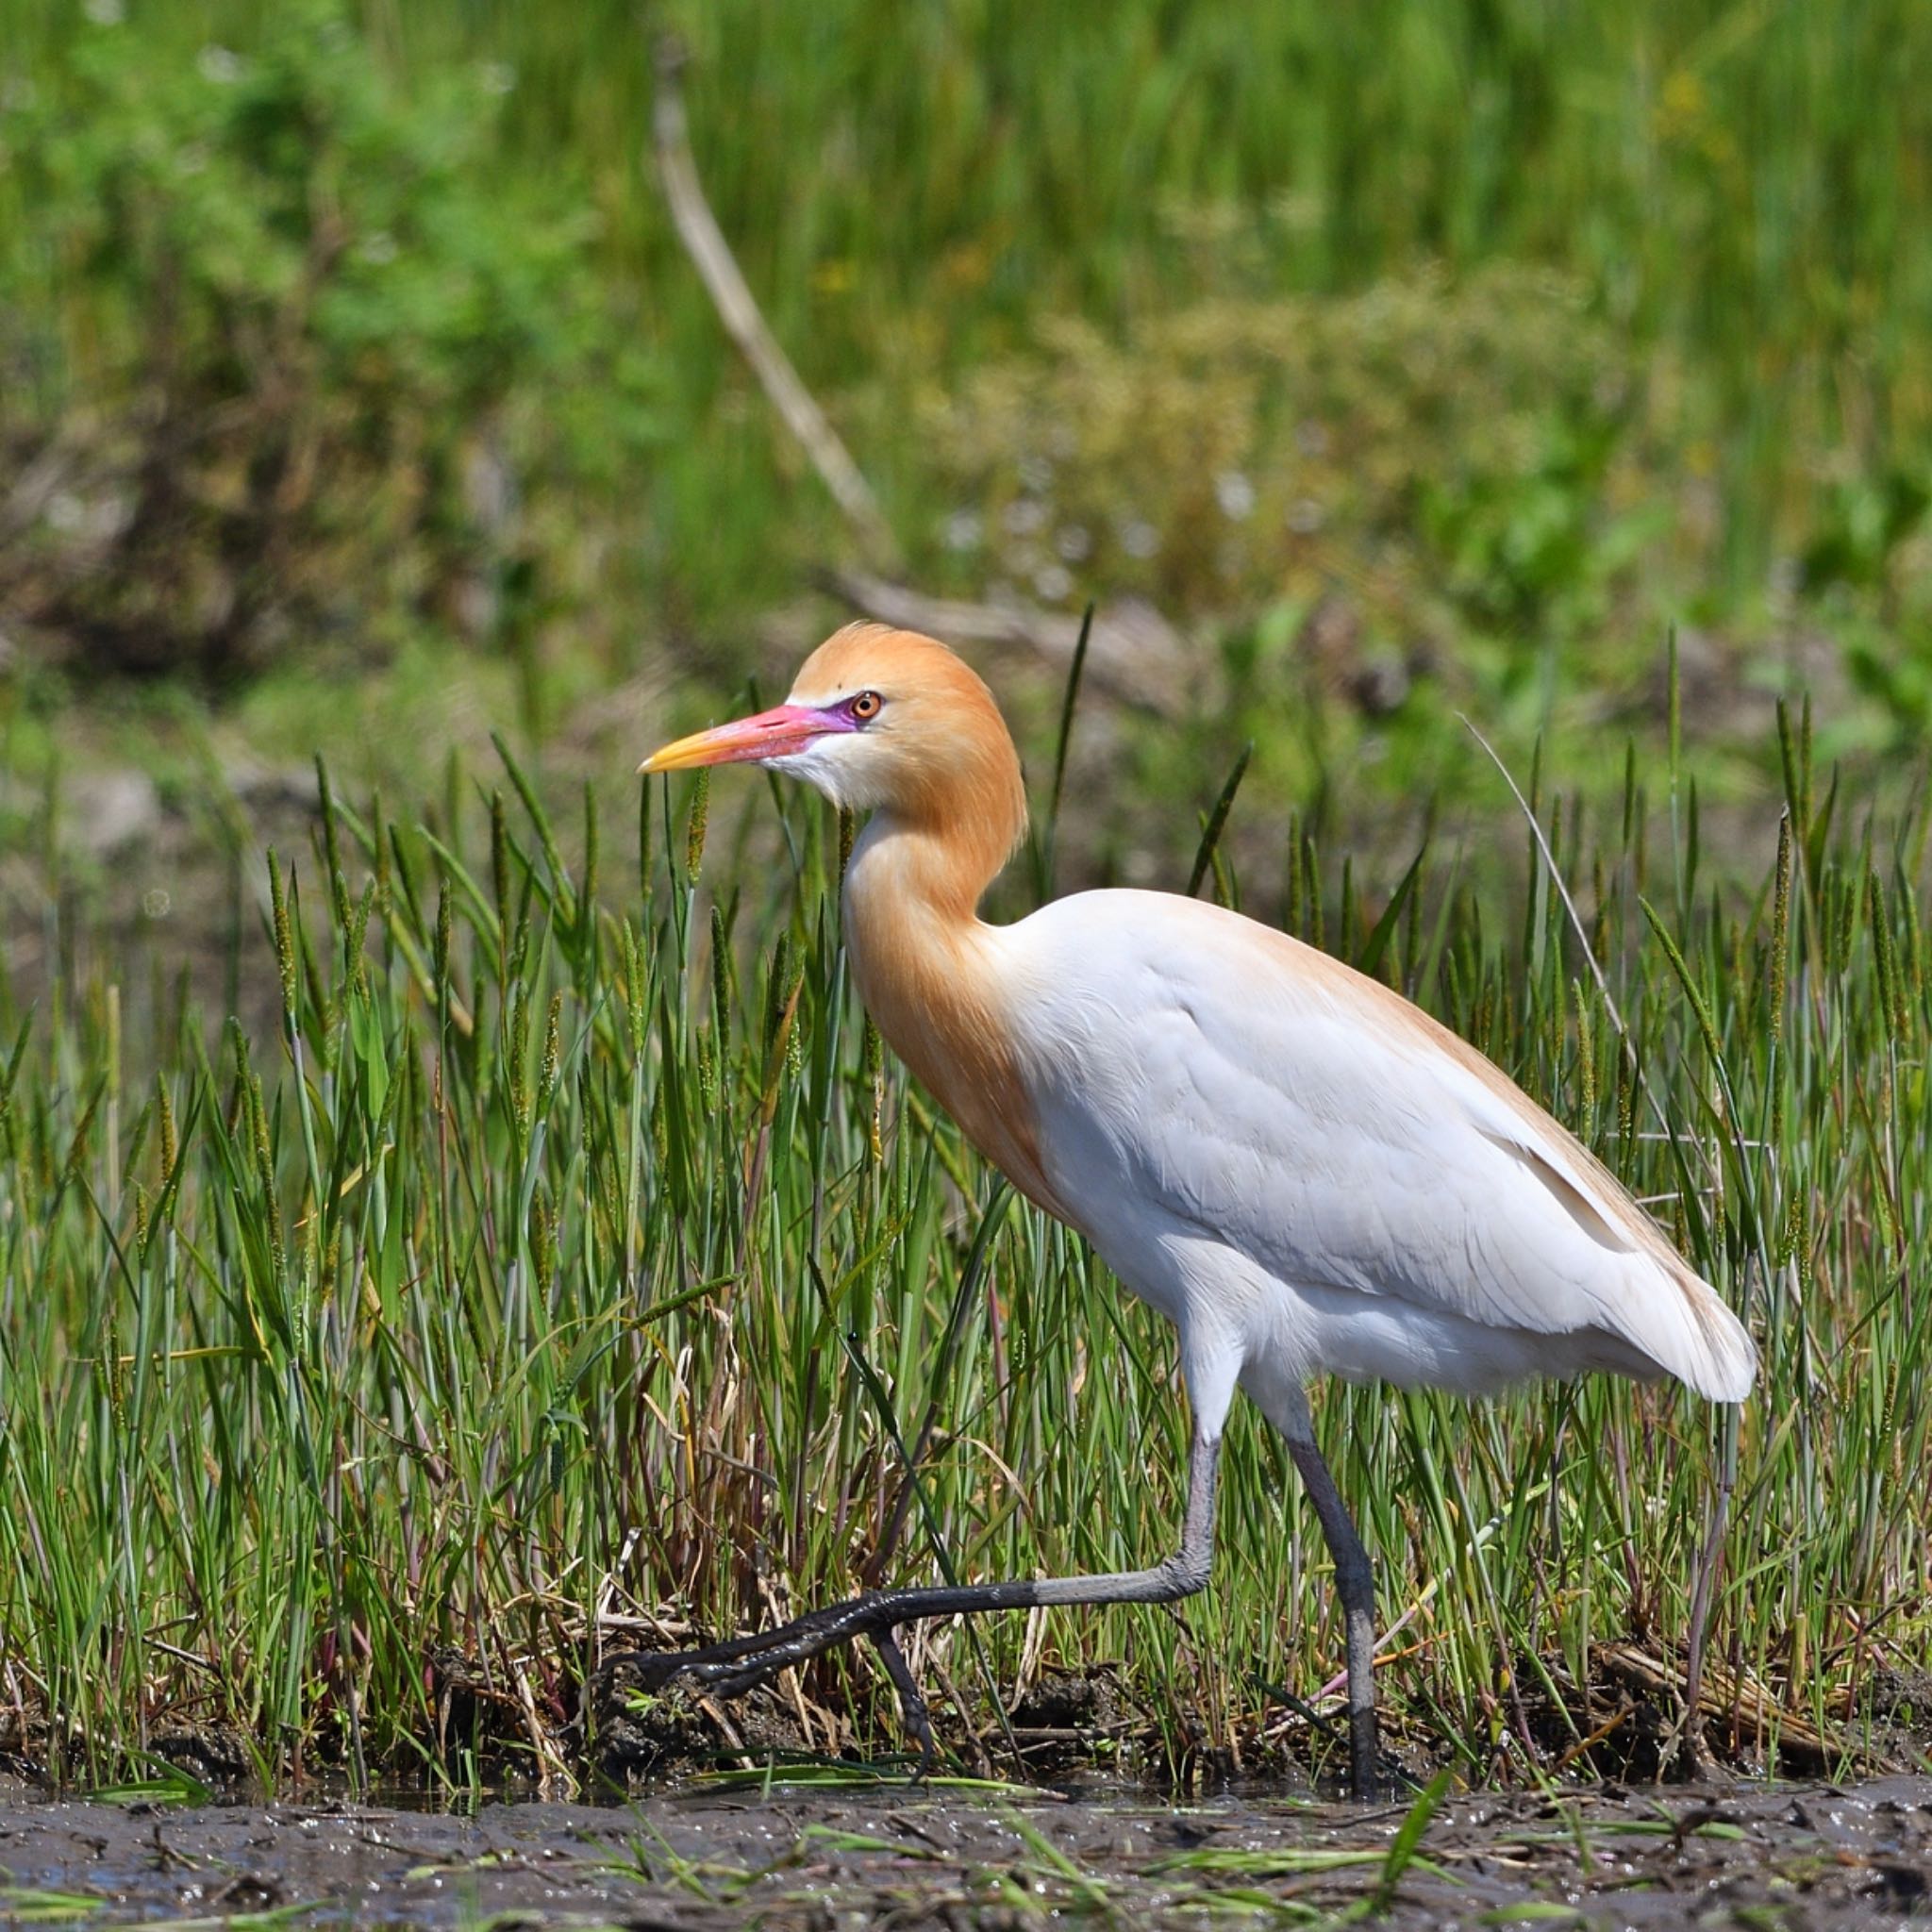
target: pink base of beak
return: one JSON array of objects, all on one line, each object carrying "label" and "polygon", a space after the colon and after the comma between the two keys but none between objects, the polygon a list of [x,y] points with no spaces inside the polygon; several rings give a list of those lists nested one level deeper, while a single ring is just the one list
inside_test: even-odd
[{"label": "pink base of beak", "polygon": [[677,740],[653,752],[639,767],[640,774],[651,774],[733,762],[760,761],[796,751],[826,733],[847,728],[842,720],[808,707],[782,705],[772,709]]}]

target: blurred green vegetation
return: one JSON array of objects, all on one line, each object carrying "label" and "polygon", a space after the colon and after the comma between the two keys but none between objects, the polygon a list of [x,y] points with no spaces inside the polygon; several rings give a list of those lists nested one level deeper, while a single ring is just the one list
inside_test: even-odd
[{"label": "blurred green vegetation", "polygon": [[[1137,588],[1189,634],[1216,756],[1254,734],[1270,799],[1344,774],[1374,793],[1458,788],[1470,765],[1449,713],[1467,708],[1521,757],[1540,728],[1592,769],[1605,718],[1654,724],[1667,629],[1692,633],[1690,729],[1724,742],[1768,722],[1767,691],[1817,687],[1826,747],[1891,749],[1932,719],[1932,16],[1902,0],[1822,8],[1766,1],[1560,8],[1514,0],[1060,8],[839,0],[808,11],[670,0],[642,24],[686,37],[692,135],[706,187],[775,329],[875,480],[915,582],[957,593],[1006,588],[1058,608]],[[298,678],[293,705],[255,695],[271,756],[313,744],[313,678],[379,686],[399,656],[449,651],[449,683],[484,658],[532,734],[601,688],[674,663],[701,710],[755,668],[754,618],[791,606],[800,652],[833,611],[794,608],[803,572],[850,550],[849,538],[730,349],[671,231],[647,158],[651,63],[635,8],[432,5],[0,0],[11,64],[0,110],[0,456],[35,487],[0,522],[0,606],[20,664],[168,670]],[[432,705],[388,708],[408,756],[450,730]],[[359,728],[339,748],[372,776],[408,761]],[[59,681],[35,684],[24,708],[75,724]],[[1198,792],[1207,768],[1154,753],[1169,789]]]}]

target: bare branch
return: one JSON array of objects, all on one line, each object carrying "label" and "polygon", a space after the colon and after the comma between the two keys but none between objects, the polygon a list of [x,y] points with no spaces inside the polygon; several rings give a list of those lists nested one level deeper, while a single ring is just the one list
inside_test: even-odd
[{"label": "bare branch", "polygon": [[768,327],[703,192],[691,150],[680,80],[688,54],[675,35],[658,41],[653,123],[657,162],[675,228],[728,333],[746,358],[769,398],[860,537],[869,555],[884,563],[896,559],[896,545],[869,485]]}]

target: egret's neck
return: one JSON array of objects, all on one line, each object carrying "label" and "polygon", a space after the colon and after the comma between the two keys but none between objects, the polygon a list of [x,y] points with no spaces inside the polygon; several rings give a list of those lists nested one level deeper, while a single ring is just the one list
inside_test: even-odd
[{"label": "egret's neck", "polygon": [[[994,932],[977,917],[977,903],[995,870],[936,827],[908,822],[887,808],[875,813],[857,840],[846,870],[842,897],[847,947],[862,999],[886,1039],[930,1086],[939,1087],[926,1047],[936,1021],[973,1019],[974,1033],[996,1036],[1005,1032]],[[952,1043],[971,1053],[970,1043],[955,1039]]]},{"label": "egret's neck", "polygon": [[909,822],[887,808],[874,812],[857,839],[847,867],[843,891],[847,920],[854,924],[915,917],[949,930],[978,926],[977,905],[1004,864],[1007,849],[990,850],[982,840],[963,840],[946,827]]},{"label": "egret's neck", "polygon": [[942,825],[909,823],[883,809],[866,826],[850,856],[842,891],[847,948],[860,996],[886,1041],[959,1124],[970,1140],[1030,1197],[1063,1215],[1040,1168],[1033,1117],[1008,1010],[1012,990],[1004,968],[1000,931],[977,917],[977,902],[1004,861],[1009,839],[996,848],[982,836],[958,837]]}]

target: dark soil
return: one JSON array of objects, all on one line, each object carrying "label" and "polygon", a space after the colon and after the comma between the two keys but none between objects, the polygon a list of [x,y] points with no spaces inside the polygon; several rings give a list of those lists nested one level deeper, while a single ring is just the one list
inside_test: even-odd
[{"label": "dark soil", "polygon": [[1559,1798],[1457,1796],[1443,1803],[1405,1871],[1391,1881],[1389,1854],[1406,1807],[1355,1807],[1274,1795],[1169,1806],[1128,1794],[1070,1797],[899,1784],[837,1790],[685,1789],[615,1807],[502,1802],[462,1817],[374,1805],[164,1807],[19,1800],[0,1807],[0,1917],[108,1920],[295,1918],[304,1925],[606,1924],[704,1932],[745,1925],[823,1932],[850,1925],[993,1932],[1058,1921],[1141,1927],[1292,1924],[1371,1907],[1391,1926],[1547,1922],[1601,1927],[1911,1925],[1932,1923],[1932,1781],[1917,1777],[1861,1787],[1741,1785],[1663,1791],[1598,1785]]}]

